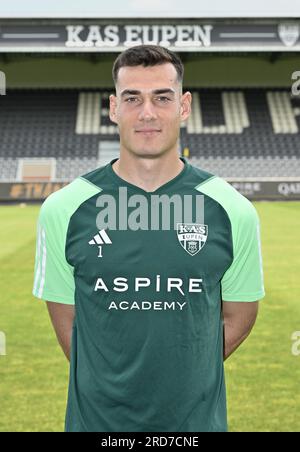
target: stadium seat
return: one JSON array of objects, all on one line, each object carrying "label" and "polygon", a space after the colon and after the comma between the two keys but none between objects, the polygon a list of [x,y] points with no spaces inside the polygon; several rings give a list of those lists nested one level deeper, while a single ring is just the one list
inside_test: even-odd
[{"label": "stadium seat", "polygon": [[[292,98],[288,89],[278,88],[233,88],[227,89],[215,88],[190,89],[193,97],[192,114],[186,123],[181,125],[180,136],[181,149],[187,148],[191,162],[197,166],[224,177],[300,177],[300,98]],[[44,89],[11,89],[1,98],[0,111],[0,181],[13,181],[18,179],[18,171],[20,159],[29,158],[51,158],[56,160],[55,180],[70,180],[103,164],[118,155],[118,138],[117,127],[109,120],[109,94],[108,90]]]}]

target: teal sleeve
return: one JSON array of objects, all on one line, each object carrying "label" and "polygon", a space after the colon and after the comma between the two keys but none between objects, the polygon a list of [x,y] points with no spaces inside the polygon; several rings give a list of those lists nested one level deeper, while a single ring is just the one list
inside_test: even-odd
[{"label": "teal sleeve", "polygon": [[249,200],[238,192],[235,188],[222,178],[215,176],[197,187],[198,191],[206,194],[216,201],[223,207],[227,214],[231,225],[231,235],[233,260],[230,266],[225,272],[221,280],[222,299],[225,301],[247,302],[256,301],[264,297],[265,294],[263,280],[263,269],[260,238],[260,228],[259,219],[255,208]]},{"label": "teal sleeve", "polygon": [[260,238],[260,227],[258,215],[254,207],[251,203],[247,203],[242,208],[239,215],[236,215],[230,220],[235,222],[232,225],[233,251],[233,262],[223,276],[221,283],[223,301],[256,301],[262,298],[265,294],[263,282],[263,273],[261,249]]},{"label": "teal sleeve", "polygon": [[61,189],[50,195],[43,204],[40,210],[37,227],[36,254],[34,276],[33,295],[44,300],[73,305],[75,303],[74,296],[75,292],[74,269],[68,262],[65,254],[67,234],[70,220],[73,214],[80,205],[88,199],[101,191],[100,188],[79,177]]},{"label": "teal sleeve", "polygon": [[40,210],[37,226],[36,252],[34,276],[33,295],[44,300],[57,302],[65,304],[74,304],[74,293],[75,289],[74,284],[73,269],[66,260],[65,255],[65,248],[68,220],[60,211],[59,207],[55,201],[56,197],[50,195],[43,204]]}]

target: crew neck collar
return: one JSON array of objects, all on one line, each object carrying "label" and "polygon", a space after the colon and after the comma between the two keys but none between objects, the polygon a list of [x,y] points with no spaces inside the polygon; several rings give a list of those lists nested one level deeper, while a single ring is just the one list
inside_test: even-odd
[{"label": "crew neck collar", "polygon": [[145,194],[155,194],[168,188],[172,185],[176,183],[184,177],[189,169],[190,165],[185,158],[180,156],[180,160],[184,163],[184,167],[176,176],[159,187],[153,191],[147,191],[140,187],[127,181],[119,176],[114,170],[111,166],[120,158],[115,158],[107,164],[107,172],[112,179],[120,186],[129,187],[137,191],[143,192]]}]

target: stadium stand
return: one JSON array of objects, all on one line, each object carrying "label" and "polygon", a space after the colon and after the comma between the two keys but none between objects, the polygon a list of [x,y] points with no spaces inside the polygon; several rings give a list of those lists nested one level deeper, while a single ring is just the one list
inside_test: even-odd
[{"label": "stadium stand", "polygon": [[[106,163],[118,154],[118,137],[117,128],[110,120],[108,114],[108,90],[44,89],[15,89],[7,91],[7,95],[1,98],[0,109],[0,181],[44,180],[67,181]],[[193,164],[223,177],[300,177],[300,98],[292,96],[287,88],[247,88],[238,89],[206,88],[204,89],[189,89],[193,94],[192,114],[188,121],[181,128],[181,151]]]}]

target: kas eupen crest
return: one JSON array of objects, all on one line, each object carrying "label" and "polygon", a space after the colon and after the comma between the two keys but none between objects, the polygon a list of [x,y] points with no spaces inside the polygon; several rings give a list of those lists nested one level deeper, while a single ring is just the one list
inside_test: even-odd
[{"label": "kas eupen crest", "polygon": [[191,223],[193,224],[185,223],[177,223],[177,235],[179,242],[184,249],[192,256],[196,255],[203,247],[206,242],[208,234],[208,226],[203,224],[199,224]]}]

